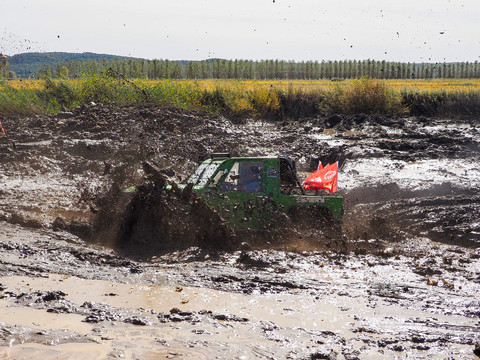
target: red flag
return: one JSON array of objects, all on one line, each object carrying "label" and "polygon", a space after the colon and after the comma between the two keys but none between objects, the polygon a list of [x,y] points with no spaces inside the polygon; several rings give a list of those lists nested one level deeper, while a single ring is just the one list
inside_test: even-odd
[{"label": "red flag", "polygon": [[303,187],[307,190],[327,190],[331,193],[337,191],[338,166],[338,162],[337,162],[322,168],[319,164],[319,169],[313,173],[309,175],[303,183]]}]

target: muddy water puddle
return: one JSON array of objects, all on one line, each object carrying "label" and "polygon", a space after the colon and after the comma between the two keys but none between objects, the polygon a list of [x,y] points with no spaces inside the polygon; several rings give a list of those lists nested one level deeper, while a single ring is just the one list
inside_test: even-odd
[{"label": "muddy water puddle", "polygon": [[[101,359],[121,354],[127,358],[210,358],[214,355],[223,358],[237,358],[254,355],[275,356],[277,350],[272,346],[279,341],[288,344],[291,331],[297,332],[295,342],[304,341],[308,342],[313,334],[347,328],[348,315],[342,315],[330,301],[312,303],[311,299],[287,294],[280,296],[251,296],[224,292],[215,290],[172,286],[165,287],[148,284],[131,285],[81,279],[59,275],[51,275],[47,278],[15,277],[1,278],[2,285],[13,292],[60,291],[65,294],[64,298],[78,305],[87,302],[101,302],[121,312],[135,313],[145,321],[144,326],[126,325],[120,320],[90,324],[78,314],[56,314],[44,309],[20,308],[14,303],[4,300],[0,302],[0,313],[5,314],[2,318],[2,323],[44,332],[59,330],[59,337],[53,344],[43,344],[38,338],[31,344],[18,344],[29,339],[19,339],[8,344],[8,348],[0,347],[3,358],[27,358],[29,353],[49,359],[58,356],[72,356],[79,359]],[[83,343],[68,344],[68,339],[61,339],[61,330],[69,330],[85,337]],[[39,306],[36,302],[30,306]],[[296,345],[290,351],[295,351]]]},{"label": "muddy water puddle", "polygon": [[[237,358],[308,358],[335,352],[339,359],[350,359],[354,354],[359,359],[403,358],[404,352],[416,358],[442,359],[450,356],[461,359],[473,359],[472,348],[480,328],[478,318],[466,316],[462,309],[468,309],[467,293],[479,293],[478,285],[465,279],[435,275],[430,276],[439,285],[428,285],[427,280],[404,267],[404,260],[382,261],[369,256],[363,261],[345,258],[340,265],[323,257],[285,256],[274,252],[255,255],[273,263],[267,269],[238,269],[231,282],[246,282],[255,277],[273,290],[254,291],[250,294],[228,291],[235,284],[217,283],[218,288],[185,286],[203,269],[201,276],[229,273],[233,263],[227,258],[221,261],[165,265],[160,263],[149,265],[139,277],[133,277],[130,283],[86,279],[58,274],[50,274],[46,277],[13,276],[0,278],[4,297],[0,302],[0,320],[3,331],[0,355],[7,359],[25,359],[33,353],[42,358],[107,359],[119,357],[145,359],[178,358],[182,359]],[[279,263],[288,271],[282,271],[284,280],[294,285],[280,292],[274,289],[279,280],[274,276]],[[159,276],[170,278],[168,286],[157,285],[154,281]],[[453,283],[453,289],[442,285],[441,277],[447,279],[446,283]],[[470,270],[477,271],[478,263],[469,262]]]}]

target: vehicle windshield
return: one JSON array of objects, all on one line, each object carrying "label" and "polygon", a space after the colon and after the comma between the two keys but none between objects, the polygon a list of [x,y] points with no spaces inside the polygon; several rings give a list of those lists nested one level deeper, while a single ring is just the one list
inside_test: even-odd
[{"label": "vehicle windshield", "polygon": [[208,183],[207,182],[211,177],[214,173],[218,166],[218,164],[216,163],[202,163],[191,176],[187,178],[186,183],[192,183],[196,186],[204,186]]}]

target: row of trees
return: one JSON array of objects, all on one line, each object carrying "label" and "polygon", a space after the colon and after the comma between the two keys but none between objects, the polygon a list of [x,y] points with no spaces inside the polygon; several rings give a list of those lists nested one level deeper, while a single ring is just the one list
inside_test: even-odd
[{"label": "row of trees", "polygon": [[304,61],[298,62],[292,61],[270,60],[255,61],[249,60],[228,60],[216,59],[200,61],[184,61],[150,60],[126,58],[107,59],[60,62],[54,69],[47,65],[41,69],[41,75],[47,75],[55,77],[78,77],[88,74],[100,74],[111,68],[129,78],[172,79],[276,79],[342,79],[359,78],[365,76],[383,79],[422,79],[445,78],[480,78],[480,65],[477,61],[473,62],[441,63],[408,63],[367,60],[323,61]]}]

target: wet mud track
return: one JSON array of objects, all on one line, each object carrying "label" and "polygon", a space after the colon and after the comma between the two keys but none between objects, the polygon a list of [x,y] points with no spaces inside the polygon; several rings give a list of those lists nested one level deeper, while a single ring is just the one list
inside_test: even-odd
[{"label": "wet mud track", "polygon": [[[231,122],[225,118],[152,106],[119,107],[90,105],[55,115],[1,120],[11,139],[0,139],[0,353],[3,358],[24,359],[34,356],[44,358],[112,359],[116,358],[241,359],[383,359],[387,358],[474,359],[480,355],[480,208],[480,128],[474,120],[402,119],[360,115],[347,117],[333,116],[290,122],[267,123],[248,120]],[[339,189],[347,204],[341,239],[333,241],[320,232],[317,244],[307,243],[301,233],[288,246],[271,238],[262,248],[244,247],[221,253],[187,243],[177,249],[173,243],[154,253],[146,242],[137,244],[141,259],[132,252],[119,252],[108,233],[99,238],[99,225],[107,227],[108,221],[98,222],[99,215],[121,186],[142,181],[142,162],[148,160],[165,169],[169,179],[176,182],[193,170],[199,157],[227,149],[236,155],[277,155],[281,153],[296,157],[299,171],[311,172],[318,162],[340,161]]]}]

